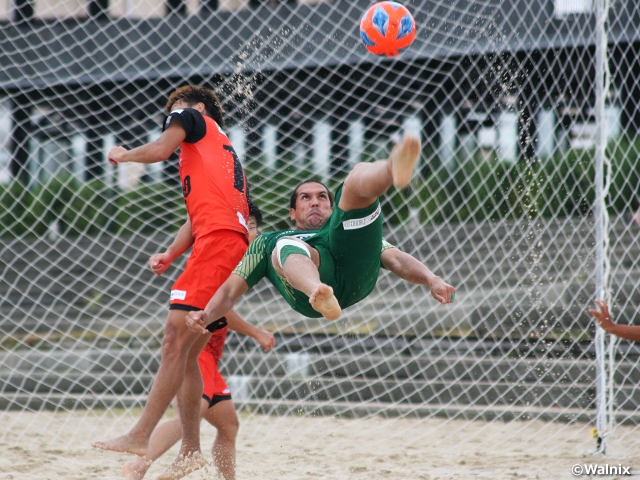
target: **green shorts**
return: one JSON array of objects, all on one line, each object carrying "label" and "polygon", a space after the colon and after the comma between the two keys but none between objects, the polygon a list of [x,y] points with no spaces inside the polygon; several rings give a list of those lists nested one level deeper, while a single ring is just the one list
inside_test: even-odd
[{"label": "green shorts", "polygon": [[371,206],[346,212],[339,209],[338,205],[342,191],[342,185],[336,190],[334,211],[329,220],[314,237],[308,239],[307,243],[318,250],[321,264],[319,270],[321,281],[331,286],[340,305],[344,309],[360,301],[369,295],[376,285],[381,264],[380,259],[382,248],[382,220],[379,199]]}]

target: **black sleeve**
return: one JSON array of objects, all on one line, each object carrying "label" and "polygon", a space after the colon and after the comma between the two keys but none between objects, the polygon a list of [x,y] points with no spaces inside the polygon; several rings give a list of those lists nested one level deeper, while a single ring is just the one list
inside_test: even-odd
[{"label": "black sleeve", "polygon": [[172,112],[166,117],[163,126],[163,131],[168,127],[173,119],[175,119],[180,122],[186,133],[185,143],[195,143],[201,140],[206,135],[206,124],[201,113],[194,109],[187,108],[185,109],[179,109]]}]

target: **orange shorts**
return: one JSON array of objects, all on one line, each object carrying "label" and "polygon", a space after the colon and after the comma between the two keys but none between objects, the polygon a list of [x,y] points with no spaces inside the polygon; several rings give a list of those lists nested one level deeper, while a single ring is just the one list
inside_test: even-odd
[{"label": "orange shorts", "polygon": [[204,385],[202,398],[209,402],[209,408],[221,401],[231,399],[231,394],[230,390],[218,369],[218,363],[221,357],[228,329],[225,327],[214,332],[209,341],[199,356],[198,361]]},{"label": "orange shorts", "polygon": [[219,288],[227,279],[233,270],[239,263],[247,249],[247,243],[246,236],[238,232],[227,230],[216,230],[195,240],[191,254],[186,263],[185,270],[176,281],[171,289],[170,304],[170,309],[190,311],[197,310],[203,310],[209,301]]}]

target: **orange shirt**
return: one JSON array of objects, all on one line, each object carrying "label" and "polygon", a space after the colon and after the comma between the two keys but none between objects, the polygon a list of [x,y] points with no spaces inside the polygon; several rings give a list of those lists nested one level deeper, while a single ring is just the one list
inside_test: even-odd
[{"label": "orange shirt", "polygon": [[241,164],[227,136],[212,118],[203,115],[193,109],[180,109],[170,113],[165,124],[165,129],[173,119],[179,120],[188,135],[180,145],[179,169],[187,211],[189,215],[194,238],[198,238],[216,230],[232,230],[247,235],[247,221],[249,214],[247,200],[247,181]]}]

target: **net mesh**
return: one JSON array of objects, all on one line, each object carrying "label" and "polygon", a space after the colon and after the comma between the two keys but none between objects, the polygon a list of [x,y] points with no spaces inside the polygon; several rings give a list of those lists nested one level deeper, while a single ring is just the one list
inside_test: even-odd
[{"label": "net mesh", "polygon": [[[278,348],[264,355],[252,339],[230,334],[221,366],[237,407],[248,416],[270,415],[260,425],[263,430],[276,429],[278,415],[318,416],[448,418],[451,432],[460,427],[453,419],[494,421],[535,420],[596,423],[595,326],[585,309],[595,296],[595,277],[596,19],[591,1],[441,0],[408,2],[419,30],[414,44],[395,60],[368,55],[358,36],[359,20],[368,2],[335,0],[331,2],[235,1],[206,2],[17,0],[0,4],[0,311],[0,404],[7,433],[30,423],[55,423],[60,441],[69,441],[91,416],[100,435],[106,434],[99,420],[119,413],[132,418],[143,404],[159,362],[159,349],[171,284],[184,265],[184,257],[160,278],[146,267],[150,255],[164,250],[185,218],[175,155],[162,164],[109,166],[105,156],[112,145],[138,146],[159,136],[165,98],[175,88],[191,82],[216,88],[226,109],[227,132],[247,172],[254,200],[264,213],[263,231],[288,227],[288,196],[293,186],[310,175],[327,181],[334,190],[355,163],[386,157],[393,139],[405,129],[422,135],[422,157],[409,189],[389,192],[382,201],[386,239],[417,258],[458,289],[454,305],[440,307],[425,289],[382,272],[375,292],[334,323],[300,317],[265,283],[242,298],[237,309],[247,320],[277,335]],[[611,181],[606,200],[610,298],[617,321],[632,324],[638,304],[640,113],[639,49],[640,9],[634,0],[618,0],[605,11],[610,85],[605,93],[606,153]],[[638,346],[624,341],[612,345],[614,367],[608,393],[612,426],[638,423]],[[606,429],[614,452],[637,448],[635,430]],[[480,428],[478,441],[507,442],[509,438],[495,433],[485,439]],[[46,410],[68,413],[54,417],[37,414]]]}]

